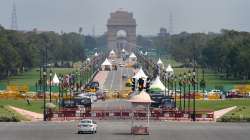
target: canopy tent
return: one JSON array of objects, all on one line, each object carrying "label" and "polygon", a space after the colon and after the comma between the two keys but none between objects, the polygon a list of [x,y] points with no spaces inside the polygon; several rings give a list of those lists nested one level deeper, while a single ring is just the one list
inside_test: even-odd
[{"label": "canopy tent", "polygon": [[163,63],[161,59],[159,58],[157,63],[158,65],[162,65]]},{"label": "canopy tent", "polygon": [[138,80],[139,78],[146,79],[147,79],[148,76],[146,75],[142,69],[141,67],[140,70],[132,77]]},{"label": "canopy tent", "polygon": [[145,55],[149,54],[148,53],[147,50],[144,54]]},{"label": "canopy tent", "polygon": [[112,70],[112,65],[107,58],[106,58],[104,62],[101,64],[102,70],[108,70],[106,69]]},{"label": "canopy tent", "polygon": [[124,48],[123,47],[122,51],[124,54],[126,52]]},{"label": "canopy tent", "polygon": [[129,57],[130,58],[137,58],[135,54],[132,52]]},{"label": "canopy tent", "polygon": [[97,52],[93,55],[95,56],[98,56],[99,54]]},{"label": "canopy tent", "polygon": [[174,73],[174,71],[171,65],[169,64],[167,68],[166,67],[166,72],[171,74],[172,76]]},{"label": "canopy tent", "polygon": [[[153,80],[151,87],[150,85],[150,89],[155,90],[159,89],[160,91],[164,91],[166,87],[165,87],[161,81],[160,82],[160,78],[158,75],[154,81]],[[166,89],[166,90],[167,90],[168,89]]]},{"label": "canopy tent", "polygon": [[53,85],[58,85],[59,83],[60,82],[58,77],[56,73],[55,72],[52,82]]},{"label": "canopy tent", "polygon": [[114,51],[115,50],[111,50],[109,54],[109,58],[113,59],[114,57],[115,59],[116,55]]},{"label": "canopy tent", "polygon": [[137,59],[136,55],[132,52],[129,57],[129,64],[133,65],[137,63]]},{"label": "canopy tent", "polygon": [[110,54],[115,54],[114,50],[112,50],[111,49]]},{"label": "canopy tent", "polygon": [[90,58],[85,59],[89,62],[90,60]]}]

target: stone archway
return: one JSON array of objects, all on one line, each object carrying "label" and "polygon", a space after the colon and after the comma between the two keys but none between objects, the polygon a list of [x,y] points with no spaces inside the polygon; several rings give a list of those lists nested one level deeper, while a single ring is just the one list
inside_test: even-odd
[{"label": "stone archway", "polygon": [[[122,45],[127,47],[127,50],[129,50],[135,46],[136,44],[136,21],[133,17],[133,13],[130,13],[126,11],[120,10],[117,11],[110,14],[110,18],[108,19],[107,28],[107,34],[108,48],[116,50],[121,48],[121,44],[122,42],[126,43]],[[124,31],[126,35],[123,36],[122,34],[120,37],[120,31]]]}]

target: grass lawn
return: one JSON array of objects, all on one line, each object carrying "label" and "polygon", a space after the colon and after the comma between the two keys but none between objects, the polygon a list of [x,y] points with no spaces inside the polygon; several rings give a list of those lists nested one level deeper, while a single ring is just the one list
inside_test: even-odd
[{"label": "grass lawn", "polygon": [[[20,115],[22,114],[17,113],[13,110],[11,109],[6,105],[0,105],[0,121],[8,121],[6,120],[11,121],[22,121],[20,120],[25,121],[29,121],[29,119],[28,119],[24,116]],[[13,120],[14,119],[16,120]]]},{"label": "grass lawn", "polygon": [[[196,101],[196,105],[197,109],[207,109],[218,110],[234,106],[246,106],[250,107],[250,99],[233,99],[229,100],[231,99],[227,100],[200,100]],[[192,101],[191,104],[193,103]]]},{"label": "grass lawn", "polygon": [[[208,70],[205,70],[204,74],[204,78],[206,82],[206,89],[209,90],[214,89],[214,88],[219,86],[224,88],[224,90],[229,90],[235,88],[236,85],[246,84],[250,84],[250,81],[236,80],[226,80],[222,78],[223,74],[217,74],[212,72]],[[188,73],[189,69],[192,73],[192,68],[173,68],[176,75],[183,74],[184,72]],[[198,73],[198,76],[199,82],[202,78],[202,71],[200,68],[197,73]]]},{"label": "grass lawn", "polygon": [[[250,84],[250,80],[246,81],[240,80],[226,80],[221,77],[225,76],[223,74],[215,73],[209,70],[205,70],[204,78],[206,82],[207,88],[205,89],[209,90],[214,89],[216,87],[223,87],[225,91],[226,90],[229,90],[235,88],[236,85],[246,84]],[[162,60],[165,66],[168,66],[166,65],[171,64],[172,67],[177,67],[183,64],[172,59],[165,59],[163,58]],[[193,69],[191,68],[173,68],[176,75],[183,74],[185,71],[187,74],[190,69],[191,73]],[[200,69],[199,68],[197,72],[198,76],[198,79],[202,80],[202,70]]]},{"label": "grass lawn", "polygon": [[0,99],[0,106],[5,106],[9,105],[20,108],[31,111],[39,113],[42,113],[43,111],[43,101],[34,101],[36,100],[31,101],[31,105],[28,105],[26,101],[27,100],[23,100],[19,99],[21,100],[7,99]]},{"label": "grass lawn", "polygon": [[[168,64],[171,64],[172,67],[177,67],[183,64],[172,59],[162,59],[162,61],[166,67]],[[158,60],[157,59],[157,61],[158,61]]]},{"label": "grass lawn", "polygon": [[[228,100],[208,100],[204,101],[200,100],[196,101],[196,109],[199,110],[212,110],[214,111],[230,107],[235,106],[237,106],[237,108],[226,114],[221,118],[217,121],[228,122],[250,122],[250,99],[230,99]],[[179,107],[179,103],[177,100],[177,107]],[[191,100],[191,110],[192,108],[192,104],[193,102]],[[187,101],[186,103],[186,108],[187,106]],[[183,102],[182,103],[183,105]]]},{"label": "grass lawn", "polygon": [[[249,108],[250,110],[250,99],[229,99],[225,100],[197,100],[196,103],[196,108],[201,110],[212,110],[214,111],[230,107],[235,106],[242,107],[244,106]],[[191,106],[192,109],[193,102],[192,99],[190,102]],[[177,107],[179,107],[179,102],[177,99]],[[188,100],[186,100],[186,108],[188,104]],[[182,106],[183,104],[183,99],[182,101]]]},{"label": "grass lawn", "polygon": [[[0,90],[4,90],[8,84],[17,85],[28,85],[30,90],[33,91],[35,91],[35,84],[39,79],[40,75],[39,68],[35,68],[29,71],[24,73],[17,76],[12,76],[8,79],[2,80],[0,82]],[[75,70],[72,68],[52,68],[53,73],[57,73],[57,75],[62,74],[67,74]]]}]

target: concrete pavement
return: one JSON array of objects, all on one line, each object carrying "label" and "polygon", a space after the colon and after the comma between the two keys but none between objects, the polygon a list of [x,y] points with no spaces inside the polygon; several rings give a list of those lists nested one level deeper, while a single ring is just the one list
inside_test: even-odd
[{"label": "concrete pavement", "polygon": [[0,139],[3,140],[237,140],[249,140],[250,134],[250,123],[186,123],[170,122],[158,121],[150,122],[150,135],[134,136],[130,134],[131,121],[120,121],[112,120],[110,121],[97,121],[98,126],[98,130],[97,134],[82,134],[80,135],[76,134],[76,122],[71,122],[57,123],[53,122],[17,123],[0,123]]}]

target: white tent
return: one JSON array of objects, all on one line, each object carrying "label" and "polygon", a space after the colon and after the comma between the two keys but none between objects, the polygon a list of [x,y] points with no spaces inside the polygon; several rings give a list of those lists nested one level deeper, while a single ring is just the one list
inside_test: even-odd
[{"label": "white tent", "polygon": [[98,55],[97,51],[94,55],[94,56],[98,56]]},{"label": "white tent", "polygon": [[107,69],[112,70],[112,65],[107,58],[106,58],[104,62],[101,64],[102,70],[106,70]]},{"label": "white tent", "polygon": [[130,58],[137,58],[135,54],[132,52],[129,57]]},{"label": "white tent", "polygon": [[169,75],[173,75],[174,73],[174,71],[171,65],[169,64],[167,68],[166,67],[166,72],[169,73],[171,74]]},{"label": "white tent", "polygon": [[138,80],[140,78],[145,79],[149,76],[146,76],[146,75],[142,69],[141,67],[140,70],[132,77]]},{"label": "white tent", "polygon": [[114,50],[111,50],[109,54],[112,55],[116,54],[115,53]]},{"label": "white tent", "polygon": [[54,85],[58,85],[59,83],[59,79],[56,73],[55,74],[53,78],[52,83]]},{"label": "white tent", "polygon": [[137,63],[137,59],[136,55],[132,52],[129,57],[129,62],[132,66],[133,65]]},{"label": "white tent", "polygon": [[144,55],[147,55],[148,54],[147,50]]},{"label": "white tent", "polygon": [[158,65],[162,65],[163,63],[161,59],[159,58],[157,63]]},{"label": "white tent", "polygon": [[85,59],[89,62],[90,60],[90,58]]},{"label": "white tent", "polygon": [[115,50],[111,50],[109,54],[109,58],[114,59],[116,56],[115,52],[113,51]]},{"label": "white tent", "polygon": [[[163,91],[164,91],[166,87],[165,87],[161,81],[160,82],[160,78],[158,75],[154,81],[153,80],[151,87],[150,85],[150,89],[155,89],[153,88],[158,89],[159,89]],[[167,90],[168,89],[166,89],[166,90]]]},{"label": "white tent", "polygon": [[122,52],[125,53],[125,49],[123,47]]}]

